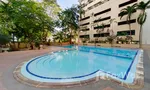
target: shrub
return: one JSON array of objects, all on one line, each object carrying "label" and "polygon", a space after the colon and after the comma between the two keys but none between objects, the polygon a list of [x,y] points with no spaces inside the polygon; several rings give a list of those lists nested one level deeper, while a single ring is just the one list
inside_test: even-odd
[{"label": "shrub", "polygon": [[11,41],[11,40],[10,36],[6,35],[4,35],[0,34],[0,45],[5,45]]}]

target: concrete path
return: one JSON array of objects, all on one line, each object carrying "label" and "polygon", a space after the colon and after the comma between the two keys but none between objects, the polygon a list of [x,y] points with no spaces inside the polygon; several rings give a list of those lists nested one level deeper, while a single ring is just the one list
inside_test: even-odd
[{"label": "concrete path", "polygon": [[[0,53],[0,90],[130,90],[128,89],[109,81],[106,81],[102,80],[97,83],[95,83],[88,85],[80,87],[67,88],[57,89],[49,89],[37,88],[22,84],[23,83],[20,83],[13,78],[13,72],[16,66],[20,63],[26,60],[28,60],[34,57],[48,53],[48,52],[58,50],[62,48],[56,47],[49,47],[48,49],[40,50],[21,51],[6,53]],[[145,75],[145,86],[143,90],[150,90],[150,61],[149,59],[150,55],[150,51],[145,51],[144,55],[144,59]]]},{"label": "concrete path", "polygon": [[150,90],[150,50],[145,50],[144,53],[144,57],[143,55],[144,59],[144,76],[145,74],[144,81],[145,81],[144,84],[145,85],[143,90]]}]

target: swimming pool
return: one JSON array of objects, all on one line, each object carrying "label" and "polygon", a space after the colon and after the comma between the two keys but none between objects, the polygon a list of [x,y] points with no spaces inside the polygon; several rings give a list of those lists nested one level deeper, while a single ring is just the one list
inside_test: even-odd
[{"label": "swimming pool", "polygon": [[77,82],[90,79],[95,77],[102,76],[107,76],[125,83],[133,83],[135,78],[136,66],[138,62],[139,56],[141,52],[138,50],[125,49],[113,48],[101,48],[95,47],[81,46],[77,47],[73,46],[64,46],[67,48],[74,48],[70,50],[65,50],[56,52],[52,52],[52,53],[37,57],[27,62],[22,66],[21,70],[21,74],[25,77],[32,80],[42,82],[62,83],[70,83]]}]

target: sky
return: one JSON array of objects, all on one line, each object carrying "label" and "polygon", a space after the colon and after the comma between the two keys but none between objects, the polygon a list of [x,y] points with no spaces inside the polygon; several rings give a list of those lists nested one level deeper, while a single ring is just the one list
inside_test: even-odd
[{"label": "sky", "polygon": [[78,4],[78,0],[57,0],[57,2],[60,6],[62,9],[68,8],[72,6],[74,4]]}]

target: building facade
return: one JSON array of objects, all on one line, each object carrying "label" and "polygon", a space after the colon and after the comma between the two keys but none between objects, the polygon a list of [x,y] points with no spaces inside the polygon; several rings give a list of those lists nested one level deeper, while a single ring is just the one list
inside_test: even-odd
[{"label": "building facade", "polygon": [[[120,12],[122,9],[132,5],[141,1],[143,0],[79,0],[80,5],[81,3],[82,8],[85,12],[84,16],[83,14],[81,19],[79,25],[80,23],[80,30],[79,34],[80,38],[81,39],[85,37],[88,37],[91,41],[95,39],[96,38],[100,37],[101,40],[106,40],[106,37],[110,35],[110,31],[114,32],[112,33],[119,36],[121,37],[126,35],[123,34],[129,35],[132,35],[133,39],[133,41],[139,41],[139,32],[140,28],[138,23],[137,22],[137,18],[139,14],[139,11],[135,11],[132,15],[131,20],[128,22],[127,21],[127,15],[120,19]],[[104,26],[104,30],[100,32],[102,33],[97,32],[99,28],[100,25],[102,25]],[[130,29],[128,24],[129,22],[131,25],[131,29]]]}]

